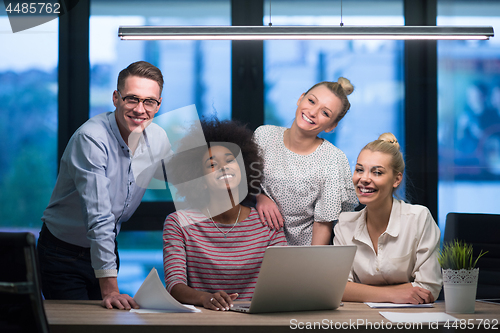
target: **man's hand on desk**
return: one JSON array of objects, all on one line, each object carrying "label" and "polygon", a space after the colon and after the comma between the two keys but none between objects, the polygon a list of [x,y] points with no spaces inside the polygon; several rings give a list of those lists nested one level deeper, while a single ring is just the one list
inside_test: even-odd
[{"label": "man's hand on desk", "polygon": [[119,309],[122,310],[130,310],[131,308],[138,309],[139,307],[137,303],[133,300],[133,298],[126,294],[113,293],[103,297],[103,301],[101,303],[102,306],[106,308],[111,309],[114,307]]},{"label": "man's hand on desk", "polygon": [[131,308],[138,309],[139,305],[133,300],[133,298],[126,294],[120,294],[117,283],[116,277],[110,277],[106,278],[100,278],[99,281],[103,300],[101,303],[102,306],[106,308],[111,309],[114,307],[123,310],[130,310]]}]

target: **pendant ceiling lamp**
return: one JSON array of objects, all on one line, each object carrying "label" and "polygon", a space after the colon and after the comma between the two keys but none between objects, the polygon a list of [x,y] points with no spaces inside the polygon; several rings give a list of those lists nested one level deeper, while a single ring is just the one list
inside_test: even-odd
[{"label": "pendant ceiling lamp", "polygon": [[118,36],[124,40],[279,40],[300,39],[323,40],[352,40],[356,39],[367,40],[385,40],[389,39],[404,40],[437,40],[456,39],[471,40],[475,39],[484,40],[494,36],[494,32],[492,26],[482,26],[478,27],[468,26],[342,26],[271,26],[123,26],[119,28]]},{"label": "pendant ceiling lamp", "polygon": [[367,40],[441,40],[445,39],[484,40],[494,36],[494,32],[491,26],[474,27],[460,26],[345,26],[342,20],[343,14],[343,0],[340,1],[340,26],[272,26],[271,17],[272,0],[269,0],[269,26],[123,26],[119,28],[118,35],[122,40],[291,40],[307,39],[312,40],[352,40],[356,39]]}]

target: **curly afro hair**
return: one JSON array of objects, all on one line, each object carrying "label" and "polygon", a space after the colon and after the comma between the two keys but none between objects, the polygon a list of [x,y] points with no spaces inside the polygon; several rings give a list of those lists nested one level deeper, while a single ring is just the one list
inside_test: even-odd
[{"label": "curly afro hair", "polygon": [[[215,146],[223,146],[229,149],[236,158],[241,152],[241,159],[237,159],[240,165],[240,169],[245,171],[246,177],[246,182],[242,180],[239,187],[240,199],[248,200],[259,191],[263,173],[263,162],[258,145],[253,141],[253,132],[237,121],[222,120],[214,119],[202,119],[200,123],[208,147]],[[187,207],[200,209],[207,205],[209,201],[208,190],[205,184],[202,159],[207,150],[205,145],[196,147],[196,132],[200,131],[199,127],[193,125],[187,134],[179,143],[175,151],[180,152],[175,154],[167,164],[168,181],[176,187],[179,199],[183,199]],[[240,164],[242,159],[244,165]]]}]

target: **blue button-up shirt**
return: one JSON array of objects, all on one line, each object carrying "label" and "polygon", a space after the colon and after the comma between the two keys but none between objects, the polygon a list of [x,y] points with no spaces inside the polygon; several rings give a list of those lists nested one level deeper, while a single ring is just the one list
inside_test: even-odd
[{"label": "blue button-up shirt", "polygon": [[171,153],[170,144],[164,130],[153,122],[147,127],[140,139],[133,156],[119,131],[114,112],[109,112],[95,116],[82,125],[72,136],[62,156],[59,174],[49,204],[42,217],[50,232],[60,240],[83,247],[90,248],[92,265],[97,278],[117,276],[117,267],[115,251],[115,239],[123,222],[128,220],[137,208],[152,177],[157,165],[161,165],[161,160],[169,157]]}]

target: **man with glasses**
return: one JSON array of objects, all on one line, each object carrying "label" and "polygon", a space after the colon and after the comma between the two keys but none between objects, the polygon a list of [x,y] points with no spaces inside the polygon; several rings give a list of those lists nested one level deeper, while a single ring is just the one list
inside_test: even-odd
[{"label": "man with glasses", "polygon": [[46,299],[102,299],[102,306],[109,308],[129,309],[139,307],[129,295],[120,294],[117,282],[117,275],[119,263],[116,240],[122,222],[127,221],[139,205],[149,182],[159,166],[160,175],[162,163],[171,155],[170,144],[164,130],[152,121],[162,102],[163,75],[158,68],[144,61],[140,61],[131,64],[119,73],[117,88],[113,93],[114,112],[102,113],[90,119],[73,134],[62,156],[58,178],[48,206],[42,217],[43,224],[38,243],[38,250],[42,280],[42,290]]}]

